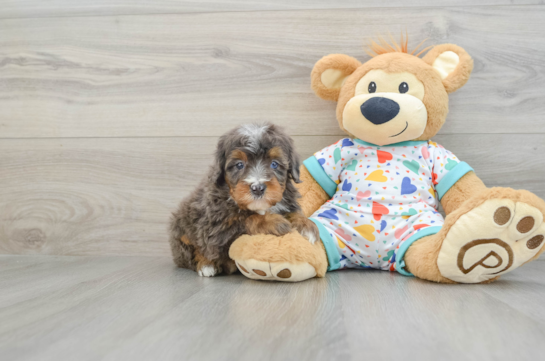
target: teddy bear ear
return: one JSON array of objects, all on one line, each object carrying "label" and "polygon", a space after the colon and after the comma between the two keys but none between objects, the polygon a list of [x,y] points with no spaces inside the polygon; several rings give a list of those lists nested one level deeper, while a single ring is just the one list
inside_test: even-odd
[{"label": "teddy bear ear", "polygon": [[423,60],[430,65],[440,74],[445,88],[448,93],[454,92],[463,86],[468,80],[473,68],[473,60],[463,48],[453,44],[442,44],[432,48],[422,59]]},{"label": "teddy bear ear", "polygon": [[318,96],[323,99],[337,101],[339,96],[340,90],[346,78],[354,72],[361,64],[359,61],[352,57],[342,54],[332,54],[324,57],[315,64],[311,74],[311,87]]}]

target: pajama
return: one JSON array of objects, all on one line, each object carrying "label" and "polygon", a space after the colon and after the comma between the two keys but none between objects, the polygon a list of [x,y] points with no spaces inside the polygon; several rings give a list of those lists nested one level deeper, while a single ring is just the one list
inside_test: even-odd
[{"label": "pajama", "polygon": [[345,138],[315,154],[303,162],[311,175],[332,198],[309,218],[317,225],[328,256],[329,270],[348,268],[370,268],[397,271],[406,275],[411,275],[404,269],[403,257],[406,250],[415,241],[425,236],[437,233],[443,224],[443,217],[437,211],[439,200],[460,178],[472,169],[467,163],[461,162],[450,152],[432,141],[409,141],[383,146],[378,146],[356,139]]}]

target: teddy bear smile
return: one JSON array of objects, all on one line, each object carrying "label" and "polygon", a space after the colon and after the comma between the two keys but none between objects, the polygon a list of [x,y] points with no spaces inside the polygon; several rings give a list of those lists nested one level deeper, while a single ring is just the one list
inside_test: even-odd
[{"label": "teddy bear smile", "polygon": [[406,125],[405,127],[401,132],[391,136],[389,137],[395,137],[403,133],[408,127],[408,121],[406,121]]}]

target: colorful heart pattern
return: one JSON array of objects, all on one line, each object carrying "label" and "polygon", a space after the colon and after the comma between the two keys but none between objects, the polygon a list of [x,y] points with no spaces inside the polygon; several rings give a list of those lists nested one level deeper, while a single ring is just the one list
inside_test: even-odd
[{"label": "colorful heart pattern", "polygon": [[373,171],[370,175],[365,178],[365,180],[376,182],[382,182],[380,183],[386,182],[388,181],[388,177],[384,176],[384,171],[382,170],[375,170],[377,171]]},{"label": "colorful heart pattern", "polygon": [[361,200],[365,198],[367,198],[371,196],[371,191],[367,190],[365,192],[359,191],[356,196],[356,200],[359,202]]},{"label": "colorful heart pattern", "polygon": [[352,161],[346,168],[346,170],[351,171],[355,171],[357,165],[357,161],[356,160],[352,160]]},{"label": "colorful heart pattern", "polygon": [[388,161],[393,159],[393,157],[391,153],[385,151],[377,150],[377,158],[379,163],[382,164],[386,163]]},{"label": "colorful heart pattern", "polygon": [[445,169],[449,171],[453,169],[457,164],[458,166],[458,162],[452,159],[447,159],[447,164],[445,165]]},{"label": "colorful heart pattern", "polygon": [[[456,167],[460,162],[452,153],[432,141],[411,142],[382,146],[375,146],[356,139],[346,138],[314,154],[325,174],[339,187],[332,198],[315,213],[314,220],[321,223],[333,241],[340,255],[341,268],[375,268],[396,270],[396,252],[400,245],[425,228],[442,225],[443,221],[441,214],[437,212],[438,200],[435,193],[435,187],[447,173]],[[320,183],[320,171],[309,167],[309,171]]]},{"label": "colorful heart pattern", "polygon": [[409,161],[405,160],[407,161],[403,161],[403,165],[413,172],[417,174],[420,167],[420,163],[415,160]]},{"label": "colorful heart pattern", "polygon": [[389,214],[389,209],[385,206],[382,204],[377,202],[373,202],[372,205],[372,212],[375,220],[377,220],[377,221],[381,219],[382,215],[386,215]]},{"label": "colorful heart pattern", "polygon": [[352,187],[352,183],[349,183],[347,179],[345,179],[342,185],[342,191],[348,192],[350,191]]},{"label": "colorful heart pattern", "polygon": [[335,220],[339,220],[338,216],[336,215],[337,213],[338,212],[334,209],[328,209],[318,214],[318,217],[323,217],[329,219]]},{"label": "colorful heart pattern", "polygon": [[411,179],[408,177],[404,177],[402,181],[401,188],[401,195],[410,194],[411,194],[417,191],[417,187],[411,183]]},{"label": "colorful heart pattern", "polygon": [[373,226],[369,225],[364,225],[356,227],[353,229],[364,238],[367,240],[371,242],[375,241],[376,238],[374,234],[375,229]]}]

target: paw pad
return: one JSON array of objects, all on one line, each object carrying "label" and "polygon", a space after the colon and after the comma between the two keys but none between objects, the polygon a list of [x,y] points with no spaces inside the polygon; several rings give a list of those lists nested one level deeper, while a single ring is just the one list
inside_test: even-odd
[{"label": "paw pad", "polygon": [[504,206],[499,208],[495,211],[494,218],[495,223],[499,225],[505,225],[511,218],[511,212],[509,208]]},{"label": "paw pad", "polygon": [[527,247],[530,249],[535,249],[539,247],[542,243],[545,237],[543,235],[540,235],[533,237],[527,241]]},{"label": "paw pad", "polygon": [[530,216],[526,216],[519,221],[516,228],[521,233],[528,233],[534,226],[535,222],[534,218]]},{"label": "paw pad", "polygon": [[247,271],[244,267],[237,263],[238,268],[242,271],[246,273],[249,273],[248,270]]},{"label": "paw pad", "polygon": [[265,272],[261,270],[255,269],[251,270],[258,275],[262,276],[266,276],[266,272]]},{"label": "paw pad", "polygon": [[289,278],[293,275],[292,274],[290,270],[286,268],[286,269],[281,270],[278,274],[277,272],[277,277],[285,279]]}]

